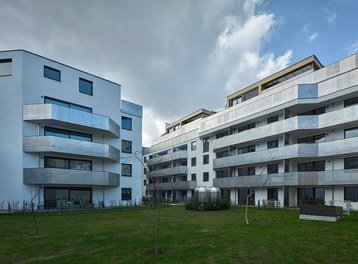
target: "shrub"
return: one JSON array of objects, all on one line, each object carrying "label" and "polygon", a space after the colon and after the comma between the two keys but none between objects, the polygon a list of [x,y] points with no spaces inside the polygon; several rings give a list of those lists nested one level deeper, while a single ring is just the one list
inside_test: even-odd
[{"label": "shrub", "polygon": [[208,211],[223,210],[230,209],[230,199],[228,198],[217,198],[219,199],[210,200],[212,199],[207,199],[202,202],[197,201],[194,199],[187,199],[187,201],[185,204],[185,209],[189,210],[202,211]]}]

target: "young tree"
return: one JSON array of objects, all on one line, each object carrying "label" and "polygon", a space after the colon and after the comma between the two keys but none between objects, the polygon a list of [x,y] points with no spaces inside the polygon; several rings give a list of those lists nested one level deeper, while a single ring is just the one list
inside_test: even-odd
[{"label": "young tree", "polygon": [[145,170],[147,175],[147,178],[151,180],[156,194],[157,202],[157,218],[155,238],[155,244],[154,255],[157,256],[160,254],[158,246],[159,245],[160,225],[161,208],[160,201],[160,196],[154,180],[148,168],[141,158],[141,153],[137,152],[134,153],[136,159],[139,161]]}]

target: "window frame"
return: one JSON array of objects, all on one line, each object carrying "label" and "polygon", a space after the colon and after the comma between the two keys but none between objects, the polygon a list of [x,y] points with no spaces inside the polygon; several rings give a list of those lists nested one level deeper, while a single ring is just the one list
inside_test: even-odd
[{"label": "window frame", "polygon": [[[133,145],[132,147],[132,141],[126,140],[121,140],[121,152],[123,153],[127,153],[131,154],[133,149],[132,150]],[[130,151],[125,151],[123,147],[125,145],[122,143],[130,143]]]},{"label": "window frame", "polygon": [[207,155],[203,155],[203,165],[205,165],[209,164],[210,160],[209,162],[209,154],[205,154]]},{"label": "window frame", "polygon": [[203,182],[209,182],[209,172],[203,172]]},{"label": "window frame", "polygon": [[268,118],[267,119],[267,124],[273,123],[279,121],[279,116],[277,115],[273,116],[272,116]]},{"label": "window frame", "polygon": [[[132,164],[122,163],[121,166],[121,176],[128,177],[132,177]],[[128,166],[129,168],[129,173],[127,174],[125,174],[123,168]]]},{"label": "window frame", "polygon": [[[60,82],[61,82],[61,71],[59,70],[46,65],[44,65],[44,77],[46,78]],[[58,77],[53,75],[54,74],[58,74]]]},{"label": "window frame", "polygon": [[44,104],[52,104],[76,110],[88,113],[92,113],[92,108],[76,104],[75,104],[68,102],[45,96],[44,99]]},{"label": "window frame", "polygon": [[[85,94],[92,96],[93,96],[93,82],[91,81],[80,77],[79,80],[79,92]],[[87,89],[90,89],[88,92]],[[86,86],[89,85],[89,87]]]},{"label": "window frame", "polygon": [[[49,156],[44,156],[44,168],[48,168],[63,169],[75,170],[88,171],[92,171],[93,169],[93,164],[91,160],[72,159],[68,158],[57,157]],[[49,165],[48,162],[49,159],[56,160],[61,160],[66,162],[64,163],[68,166],[63,167],[47,166]],[[89,169],[81,169],[73,168],[71,165],[72,162],[82,162],[89,163]]]},{"label": "window frame", "polygon": [[[121,119],[121,125],[122,129],[123,129],[127,130],[132,131],[132,118],[126,116],[122,116]],[[129,120],[129,127],[124,125],[123,121],[125,120]]]},{"label": "window frame", "polygon": [[[5,76],[12,76],[12,58],[3,58],[5,59],[0,59],[0,77]],[[1,66],[2,65],[4,66]]]},{"label": "window frame", "polygon": [[[358,137],[358,127],[352,127],[354,128],[349,128],[344,130],[344,137],[345,139],[350,138]],[[347,138],[347,132],[351,132],[349,131],[357,131],[357,135],[355,136],[348,136]]]},{"label": "window frame", "polygon": [[[354,157],[350,157],[344,158],[344,168],[345,170],[354,169],[358,169],[358,156]],[[355,166],[351,164],[348,163],[347,165],[348,160],[349,161],[351,161],[351,160],[356,162],[357,165]]]},{"label": "window frame", "polygon": [[276,140],[272,140],[267,142],[267,149],[269,149],[278,148],[279,146],[279,141],[277,138]]},{"label": "window frame", "polygon": [[[121,201],[132,201],[132,188],[121,188]],[[129,191],[128,193],[125,193],[126,190],[126,192]]]},{"label": "window frame", "polygon": [[197,157],[192,157],[191,160],[191,167],[195,167],[197,164],[197,162],[195,161],[197,161],[196,158]]}]

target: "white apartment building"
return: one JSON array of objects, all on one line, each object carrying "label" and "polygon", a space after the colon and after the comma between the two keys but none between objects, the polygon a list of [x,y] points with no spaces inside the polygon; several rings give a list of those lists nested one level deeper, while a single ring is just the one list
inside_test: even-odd
[{"label": "white apartment building", "polygon": [[[227,97],[226,108],[218,113],[213,113],[203,110],[166,126],[166,133],[153,141],[144,156],[150,175],[162,196],[175,200],[191,196],[195,186],[216,186],[236,204],[243,204],[246,200],[247,194],[252,192],[251,203],[257,205],[270,201],[279,206],[295,207],[307,203],[331,204],[346,206],[346,201],[350,201],[353,209],[358,210],[358,55],[356,54],[328,66],[323,67],[316,57],[312,56],[251,85]],[[153,193],[153,184],[147,184],[147,193]]]},{"label": "white apartment building", "polygon": [[121,99],[121,85],[52,60],[24,50],[0,51],[0,127],[0,210],[10,206],[16,210],[30,205],[31,198],[39,207],[50,208],[82,208],[96,206],[112,206],[135,201],[140,203],[142,190],[142,166],[138,160],[127,158],[137,152],[141,152],[142,139],[142,107]]}]

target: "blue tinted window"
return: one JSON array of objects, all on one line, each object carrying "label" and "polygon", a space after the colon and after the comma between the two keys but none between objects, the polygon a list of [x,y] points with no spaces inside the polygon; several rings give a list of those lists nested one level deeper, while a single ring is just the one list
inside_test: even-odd
[{"label": "blue tinted window", "polygon": [[57,81],[61,81],[61,72],[59,70],[51,68],[47,66],[44,66],[44,77],[46,77]]},{"label": "blue tinted window", "polygon": [[61,106],[78,110],[85,112],[92,113],[92,109],[88,107],[83,106],[74,104],[59,100],[47,97],[45,97],[44,103],[49,104],[53,104]]},{"label": "blue tinted window", "polygon": [[93,83],[90,81],[80,78],[79,81],[79,90],[82,94],[83,93],[90,95],[93,95]]},{"label": "blue tinted window", "polygon": [[132,130],[132,119],[127,117],[122,116],[122,128],[128,130]]}]

